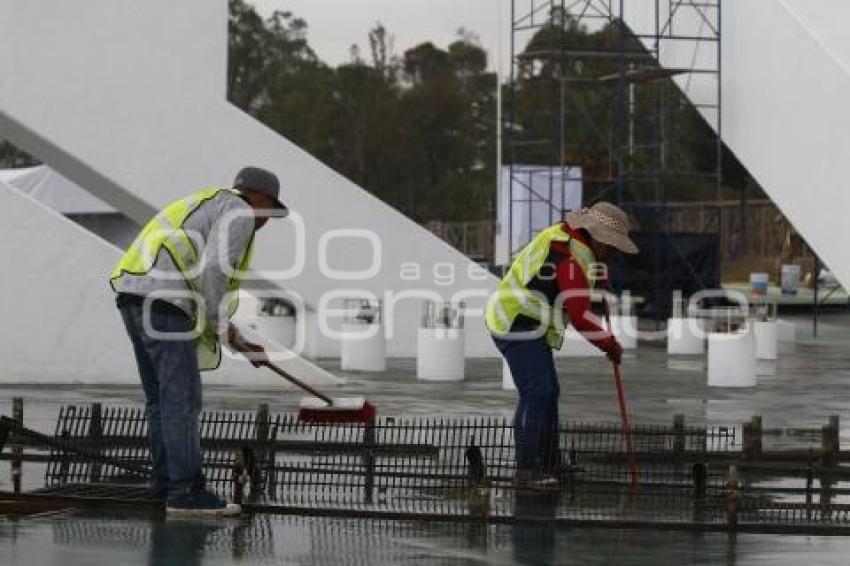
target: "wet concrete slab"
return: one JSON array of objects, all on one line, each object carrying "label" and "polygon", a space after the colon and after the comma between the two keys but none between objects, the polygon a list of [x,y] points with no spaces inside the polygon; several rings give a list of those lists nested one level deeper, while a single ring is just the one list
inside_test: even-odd
[{"label": "wet concrete slab", "polygon": [[580,529],[557,530],[523,527],[489,526],[261,516],[215,521],[177,521],[131,513],[119,515],[71,513],[18,520],[0,519],[0,548],[4,564],[91,566],[179,564],[213,566],[227,564],[260,565],[272,564],[359,565],[432,564],[461,565],[493,564],[634,565],[666,564],[723,565],[770,564],[779,566],[809,562],[824,565],[846,564],[847,542],[843,538],[658,532],[653,531]]},{"label": "wet concrete slab", "polygon": [[[634,564],[795,564],[806,560],[821,564],[845,564],[850,541],[842,538],[647,532],[575,529],[559,530],[507,526],[465,527],[347,520],[257,517],[226,524],[178,525],[152,517],[116,517],[76,514],[0,520],[0,563],[5,564],[256,564],[277,563],[354,564],[427,563],[468,564],[607,564],[612,562]],[[642,343],[636,352],[628,354],[621,369],[633,422],[668,424],[676,414],[684,414],[688,424],[739,425],[758,413],[766,429],[820,428],[833,413],[842,417],[842,443],[850,442],[850,314],[830,314],[822,319],[817,341],[810,336],[808,319],[801,319],[798,343],[781,345],[779,361],[760,364],[758,386],[746,389],[707,388],[705,362],[702,356],[669,357],[661,344]],[[332,391],[333,396],[367,395],[383,415],[433,416],[512,415],[517,394],[501,390],[501,360],[468,360],[466,381],[458,383],[424,383],[415,379],[415,360],[391,360],[386,374],[349,373],[349,383]],[[589,422],[618,422],[618,414],[610,368],[603,358],[558,359],[561,386],[561,412],[567,420]],[[73,386],[0,387],[0,413],[10,414],[12,397],[25,397],[25,424],[39,431],[52,432],[60,405],[100,401],[106,405],[141,405],[141,388]],[[260,403],[270,403],[272,411],[294,411],[302,395],[291,388],[257,390],[234,385],[205,389],[206,409],[253,409]],[[768,441],[796,445],[821,441],[817,438],[775,436]],[[9,465],[0,462],[0,489],[10,489]],[[37,466],[25,471],[37,486],[40,480]],[[328,359],[323,366],[338,372],[338,361]]]}]

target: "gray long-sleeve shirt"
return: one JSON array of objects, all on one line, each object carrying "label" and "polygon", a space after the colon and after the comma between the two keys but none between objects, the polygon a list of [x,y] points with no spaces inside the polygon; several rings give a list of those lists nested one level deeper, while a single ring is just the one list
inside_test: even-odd
[{"label": "gray long-sleeve shirt", "polygon": [[[220,333],[226,330],[228,321],[219,315],[222,310],[226,311],[225,298],[227,282],[233,270],[237,268],[253,238],[255,230],[255,220],[250,205],[241,198],[230,192],[223,192],[203,203],[188,217],[183,226],[201,257],[201,268],[198,280],[199,288],[206,307],[205,311],[207,322]],[[147,274],[140,276],[126,274],[118,281],[117,292],[159,298],[175,305],[194,318],[196,308],[188,285],[166,249],[160,249],[156,258],[153,269]],[[226,237],[226,248],[223,241]]]}]

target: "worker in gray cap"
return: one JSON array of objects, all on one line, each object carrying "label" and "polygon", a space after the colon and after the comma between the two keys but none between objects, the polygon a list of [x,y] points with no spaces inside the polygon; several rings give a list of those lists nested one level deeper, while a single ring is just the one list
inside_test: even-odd
[{"label": "worker in gray cap", "polygon": [[239,505],[229,504],[205,488],[199,434],[199,418],[202,397],[200,371],[218,368],[221,361],[221,343],[246,355],[256,365],[267,358],[263,347],[243,340],[229,320],[236,310],[240,278],[250,267],[255,234],[271,217],[286,217],[287,209],[279,200],[280,184],[275,174],[257,167],[245,167],[238,173],[231,189],[208,188],[168,205],[145,226],[114,269],[109,281],[117,295],[117,303],[132,344],[145,395],[148,432],[153,464],[152,489],[155,497],[167,500],[168,513],[180,515],[233,515],[241,512]]}]

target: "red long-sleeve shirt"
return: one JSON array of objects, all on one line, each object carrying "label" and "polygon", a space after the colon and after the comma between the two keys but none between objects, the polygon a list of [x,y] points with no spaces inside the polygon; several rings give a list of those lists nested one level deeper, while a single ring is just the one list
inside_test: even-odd
[{"label": "red long-sleeve shirt", "polygon": [[[586,339],[604,352],[608,352],[615,348],[616,340],[606,329],[602,322],[591,312],[588,280],[577,261],[573,258],[568,245],[560,242],[552,242],[553,250],[558,251],[561,258],[555,265],[556,279],[560,293],[565,293],[564,309],[573,327]],[[588,245],[587,239],[581,231],[572,228],[565,223],[561,226],[565,232],[583,244]]]}]

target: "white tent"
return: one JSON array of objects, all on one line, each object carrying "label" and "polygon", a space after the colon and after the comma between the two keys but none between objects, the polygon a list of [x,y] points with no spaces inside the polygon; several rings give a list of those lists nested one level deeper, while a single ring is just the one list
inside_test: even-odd
[{"label": "white tent", "polygon": [[115,214],[116,210],[76,184],[46,166],[42,165],[28,168],[0,170],[0,182],[10,185],[52,209],[66,215],[89,214]]},{"label": "white tent", "polygon": [[582,207],[582,171],[580,167],[557,167],[530,165],[514,165],[512,171],[510,166],[503,166],[498,198],[498,228],[496,236],[496,248],[495,264],[504,265],[510,262],[511,254],[522,248],[533,234],[563,219],[563,213]]}]

